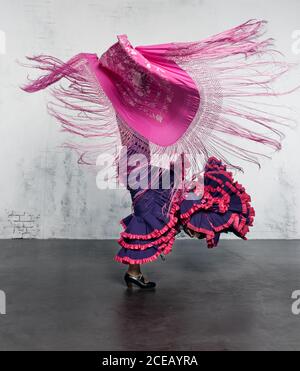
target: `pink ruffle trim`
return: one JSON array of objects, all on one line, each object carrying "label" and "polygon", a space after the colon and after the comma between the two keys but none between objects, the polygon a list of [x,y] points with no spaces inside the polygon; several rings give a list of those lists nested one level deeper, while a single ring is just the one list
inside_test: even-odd
[{"label": "pink ruffle trim", "polygon": [[221,232],[227,229],[232,225],[241,238],[246,239],[245,235],[249,230],[248,226],[245,225],[246,221],[245,217],[241,217],[241,221],[239,214],[233,213],[230,217],[228,221],[222,225],[217,227],[211,225],[214,230],[209,230],[201,228],[199,228],[188,222],[187,225],[191,230],[205,234],[206,239],[208,248],[212,248],[216,246],[214,242],[215,232]]},{"label": "pink ruffle trim", "polygon": [[[183,195],[178,193],[179,196],[174,198],[169,215],[169,221],[163,228],[155,230],[145,235],[140,235],[129,233],[123,231],[118,242],[124,248],[134,250],[144,250],[151,247],[158,246],[158,250],[152,257],[141,259],[132,259],[127,256],[123,257],[116,255],[115,260],[122,263],[133,264],[144,264],[156,260],[163,252],[166,256],[171,250],[177,233],[179,224],[185,225],[188,228],[203,235],[206,239],[208,249],[216,246],[215,242],[216,233],[220,233],[231,227],[237,235],[246,240],[245,236],[249,230],[249,226],[252,226],[255,214],[254,208],[250,204],[251,198],[246,192],[243,186],[234,180],[231,172],[226,171],[226,166],[220,165],[213,163],[207,163],[205,177],[209,178],[216,182],[219,186],[215,187],[210,185],[204,186],[204,193],[199,204],[193,205],[187,212],[180,214],[177,218],[176,214],[180,207],[181,197]],[[227,222],[219,226],[215,226],[210,222],[211,229],[194,226],[191,222],[191,216],[200,210],[208,210],[223,214],[229,211],[229,207],[232,193],[239,197],[242,209],[241,213],[232,212]],[[155,239],[155,240],[145,244],[132,244],[125,241],[124,239],[140,240]],[[225,176],[227,180],[218,179],[214,174],[221,174]],[[122,219],[121,222],[125,231],[127,227]],[[212,193],[218,193],[218,196],[213,196]],[[225,185],[229,190],[224,190]],[[211,157],[212,161],[218,161]]]},{"label": "pink ruffle trim", "polygon": [[157,260],[157,259],[162,253],[166,255],[170,253],[172,249],[174,241],[175,241],[175,237],[172,237],[169,242],[161,246],[155,254],[148,258],[138,259],[132,259],[128,257],[121,257],[117,255],[114,258],[114,260],[121,263],[130,264],[143,264]]},{"label": "pink ruffle trim", "polygon": [[178,230],[175,228],[171,228],[166,235],[164,235],[158,239],[148,243],[144,244],[134,244],[128,243],[121,237],[118,241],[118,242],[120,246],[128,249],[139,250],[144,250],[150,247],[166,243],[167,242],[174,236],[178,233]]},{"label": "pink ruffle trim", "polygon": [[[143,235],[134,234],[125,232],[125,231],[121,232],[121,237],[124,238],[130,239],[145,240],[159,237],[166,233],[169,229],[173,228],[177,223],[178,219],[175,215],[177,211],[178,209],[179,211],[179,206],[177,202],[174,202],[174,203],[171,208],[169,218],[170,219],[168,223],[161,229],[157,229],[153,231],[150,233]],[[122,223],[123,227],[127,228],[127,225],[126,227],[122,221]]]},{"label": "pink ruffle trim", "polygon": [[[215,246],[214,242],[215,232],[219,233],[231,227],[233,227],[235,231],[241,238],[246,239],[245,236],[249,230],[249,226],[252,226],[255,214],[255,210],[250,204],[251,198],[249,194],[247,194],[244,187],[236,181],[234,182],[231,172],[226,172],[226,167],[215,164],[206,164],[207,168],[218,168],[217,173],[225,176],[229,179],[225,183],[211,174],[215,171],[210,171],[204,175],[213,180],[219,184],[219,186],[215,188],[210,185],[204,187],[204,192],[202,200],[200,204],[194,205],[186,212],[180,215],[183,224],[193,231],[201,233],[206,236],[207,245],[210,249]],[[228,211],[231,195],[223,189],[225,184],[230,190],[230,191],[240,198],[242,210],[241,214],[233,212],[228,221],[222,225],[218,226],[211,225],[212,230],[208,230],[203,228],[194,226],[190,221],[192,215],[200,210],[210,210],[214,205],[218,205],[219,212],[224,213]],[[223,196],[219,197],[214,197],[210,194],[218,191]],[[247,223],[246,215],[249,219]]]}]

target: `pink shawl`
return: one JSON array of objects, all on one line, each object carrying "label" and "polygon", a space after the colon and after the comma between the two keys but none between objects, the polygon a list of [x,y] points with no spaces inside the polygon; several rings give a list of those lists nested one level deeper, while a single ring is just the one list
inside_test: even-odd
[{"label": "pink shawl", "polygon": [[[119,141],[118,130],[118,123],[122,122],[129,137],[148,142],[153,155],[189,153],[196,158],[199,154],[204,160],[211,156],[215,156],[230,164],[232,156],[259,164],[257,156],[263,153],[237,141],[254,142],[280,150],[283,134],[279,127],[289,124],[291,119],[263,109],[257,105],[257,100],[288,93],[295,89],[285,92],[272,91],[272,84],[289,71],[291,65],[280,59],[279,53],[272,48],[272,39],[262,39],[265,21],[249,20],[243,24],[201,41],[132,47],[126,35],[119,35],[117,42],[113,45],[100,57],[93,53],[79,53],[65,63],[51,56],[41,55],[26,58],[37,64],[29,65],[47,73],[25,85],[23,89],[27,92],[35,92],[55,83],[63,78],[66,83],[55,87],[52,91],[55,100],[49,103],[49,111],[61,124],[64,129],[84,139],[88,139],[87,143],[67,143],[68,146],[78,150],[80,154],[80,161],[86,163],[94,163],[99,152],[107,150]],[[191,163],[194,172],[198,171],[199,164],[196,160]]]}]

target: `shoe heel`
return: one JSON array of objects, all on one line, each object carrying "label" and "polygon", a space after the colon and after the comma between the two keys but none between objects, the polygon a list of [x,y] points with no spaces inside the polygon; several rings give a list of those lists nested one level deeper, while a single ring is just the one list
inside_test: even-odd
[{"label": "shoe heel", "polygon": [[124,278],[126,284],[129,289],[131,289],[133,286],[133,284],[130,280],[126,274]]}]

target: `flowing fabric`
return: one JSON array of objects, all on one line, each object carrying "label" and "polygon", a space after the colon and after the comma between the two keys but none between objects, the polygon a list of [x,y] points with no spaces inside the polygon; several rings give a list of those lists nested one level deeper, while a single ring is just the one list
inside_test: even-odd
[{"label": "flowing fabric", "polygon": [[[176,235],[183,229],[189,236],[195,236],[200,239],[205,239],[209,249],[217,246],[221,233],[231,232],[243,239],[247,239],[246,235],[253,223],[255,212],[250,203],[251,199],[241,184],[234,180],[231,172],[227,171],[226,166],[216,158],[210,157],[206,165],[204,175],[204,192],[201,198],[183,199],[187,192],[177,191],[175,197],[171,197],[171,189],[149,189],[134,203],[136,193],[140,190],[134,190],[129,188],[134,206],[133,213],[121,220],[123,231],[118,242],[121,248],[115,257],[116,261],[126,264],[144,264],[155,260],[160,256],[168,255],[172,250]],[[167,215],[164,211],[166,205],[170,207],[170,211]],[[193,188],[190,192],[194,192]]]},{"label": "flowing fabric", "polygon": [[[80,140],[65,143],[66,147],[77,150],[80,164],[95,165],[99,155],[112,152],[121,145],[126,146],[126,154],[143,154],[147,160],[146,177],[158,167],[156,161],[166,158],[174,165],[180,155],[189,155],[189,173],[196,178],[204,170],[204,187],[201,196],[188,198],[191,194],[195,196],[199,182],[188,188],[184,178],[179,190],[175,181],[174,168],[160,162],[156,189],[143,189],[127,186],[132,198],[133,213],[121,221],[124,229],[119,240],[121,248],[115,258],[119,262],[140,264],[152,261],[162,254],[167,255],[171,250],[176,234],[183,230],[189,235],[206,239],[209,248],[217,245],[221,233],[231,232],[244,239],[253,222],[254,210],[250,203],[250,197],[242,185],[235,181],[227,167],[243,169],[238,160],[259,164],[259,156],[266,156],[265,148],[279,150],[284,136],[283,128],[295,123],[292,118],[277,111],[282,109],[281,105],[271,105],[271,98],[291,93],[300,86],[284,91],[276,89],[277,82],[286,77],[294,65],[286,62],[281,54],[273,48],[273,39],[264,37],[266,21],[250,20],[240,25],[202,40],[193,42],[179,42],[133,47],[126,35],[118,35],[116,43],[100,56],[94,53],[79,53],[66,62],[49,55],[27,57],[31,64],[24,64],[44,72],[38,78],[31,80],[21,88],[25,91],[32,93],[52,86],[52,99],[48,105],[48,111],[61,125],[63,130],[73,134]],[[129,167],[125,166],[125,173],[120,170],[124,155],[115,152],[116,176],[126,183]],[[172,180],[170,188],[165,190],[161,185],[162,176],[167,173]]]},{"label": "flowing fabric", "polygon": [[[283,128],[292,124],[292,119],[265,107],[271,97],[289,93],[298,87],[287,91],[276,91],[274,83],[290,71],[292,64],[287,63],[272,45],[272,39],[263,37],[265,21],[249,20],[243,24],[201,41],[182,43],[175,42],[166,44],[132,47],[126,35],[118,35],[118,42],[113,45],[100,57],[91,53],[79,53],[66,62],[45,54],[27,58],[34,63],[29,65],[47,73],[25,85],[23,89],[28,92],[35,92],[55,83],[64,78],[68,85],[57,86],[52,91],[54,99],[49,104],[49,111],[61,124],[64,130],[75,134],[80,138],[89,140],[65,144],[79,152],[81,163],[95,164],[97,155],[106,151],[112,146],[119,143],[118,129],[116,114],[126,123],[132,136],[139,135],[139,139],[149,142],[152,158],[166,154],[170,157],[183,153],[190,153],[195,160],[190,163],[194,173],[198,173],[203,167],[210,156],[216,156],[229,165],[234,165],[233,160],[237,158],[259,164],[259,155],[265,155],[264,146],[277,150],[281,148],[281,141],[284,137]],[[201,164],[198,159],[199,154],[204,158]],[[249,144],[255,142],[255,150]]]}]

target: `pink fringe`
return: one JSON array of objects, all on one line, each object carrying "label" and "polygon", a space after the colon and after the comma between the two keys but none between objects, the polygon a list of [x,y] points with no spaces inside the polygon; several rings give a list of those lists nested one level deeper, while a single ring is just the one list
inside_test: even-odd
[{"label": "pink fringe", "polygon": [[177,42],[160,45],[141,46],[136,48],[144,54],[153,55],[160,55],[162,48],[166,57],[179,57],[177,56],[193,58],[204,57],[207,59],[223,58],[237,54],[244,54],[245,57],[262,52],[269,46],[272,45],[273,39],[269,38],[262,41],[258,39],[264,34],[263,26],[267,23],[265,20],[259,21],[252,19],[242,24],[228,30],[202,40],[193,42]]},{"label": "pink fringe", "polygon": [[[270,98],[289,94],[299,89],[300,85],[296,84],[291,88],[284,91],[274,90],[274,84],[289,73],[292,69],[300,64],[287,63],[283,60],[278,59],[282,54],[273,47],[273,38],[262,39],[267,21],[250,20],[240,25],[200,41],[183,43],[176,43],[137,47],[146,57],[155,59],[162,55],[167,58],[171,58],[190,74],[197,83],[200,89],[206,93],[201,95],[203,112],[197,116],[184,137],[171,148],[164,149],[154,145],[151,153],[183,152],[195,155],[200,152],[204,154],[204,162],[211,155],[218,157],[230,166],[242,170],[240,166],[234,165],[233,160],[237,158],[259,165],[259,156],[271,157],[264,153],[263,147],[267,146],[275,150],[280,150],[282,141],[284,137],[283,128],[295,124],[295,120],[280,113],[273,113],[259,108],[259,104],[263,103],[263,98],[267,97],[268,101],[266,105],[270,105]],[[254,142],[260,145],[256,151],[247,148],[244,144]],[[199,164],[193,163],[193,173],[199,173]],[[277,105],[278,110],[283,106]],[[252,102],[246,99],[253,98]]]},{"label": "pink fringe", "polygon": [[[96,54],[81,53],[76,55],[68,61],[64,62],[54,57],[47,55],[40,55],[26,58],[30,61],[37,64],[30,64],[20,63],[21,65],[46,72],[33,81],[29,79],[28,83],[20,88],[27,92],[32,93],[44,89],[62,80],[61,84],[55,87],[51,90],[51,94],[54,99],[48,103],[48,112],[60,123],[63,130],[77,136],[81,140],[75,143],[73,135],[71,142],[66,142],[63,146],[75,150],[79,156],[78,162],[82,164],[95,165],[97,156],[102,153],[108,153],[119,140],[117,123],[115,118],[115,114],[111,104],[108,100],[103,92],[95,75],[90,67],[90,63],[95,63]],[[65,86],[62,83],[67,82]]]},{"label": "pink fringe", "polygon": [[[172,59],[188,72],[199,87],[200,92],[206,92],[201,96],[202,104],[198,113],[184,136],[173,145],[167,147],[163,147],[150,143],[151,153],[155,155],[188,153],[195,157],[199,154],[203,154],[205,162],[212,154],[234,168],[242,170],[240,166],[233,164],[234,157],[259,165],[258,156],[270,157],[263,152],[262,147],[268,146],[275,150],[280,150],[284,134],[282,129],[296,123],[293,119],[280,114],[273,113],[259,108],[257,98],[268,97],[267,107],[270,102],[269,98],[292,93],[299,88],[299,84],[283,92],[273,90],[274,84],[287,75],[291,68],[299,65],[287,63],[283,60],[276,59],[281,53],[274,49],[272,38],[263,38],[267,21],[250,19],[242,24],[203,40],[192,42],[184,42],[135,47],[138,51],[151,61],[162,62],[166,58]],[[74,149],[79,153],[79,163],[94,164],[98,154],[106,152],[119,141],[118,129],[113,108],[103,92],[90,66],[97,58],[96,54],[80,53],[65,63],[54,57],[43,55],[27,57],[30,62],[37,63],[29,66],[46,73],[22,87],[27,92],[36,92],[62,80],[67,81],[70,85],[53,89],[54,102],[50,102],[48,110],[61,124],[64,130],[76,135],[83,140],[88,139],[86,143],[66,143],[66,147]],[[260,144],[261,150],[254,151],[242,144],[251,142]],[[194,174],[200,173],[202,164],[195,160],[191,166]],[[108,141],[99,142],[100,138],[108,138]],[[231,141],[238,138],[242,143]],[[254,99],[249,102],[249,97]]]}]

